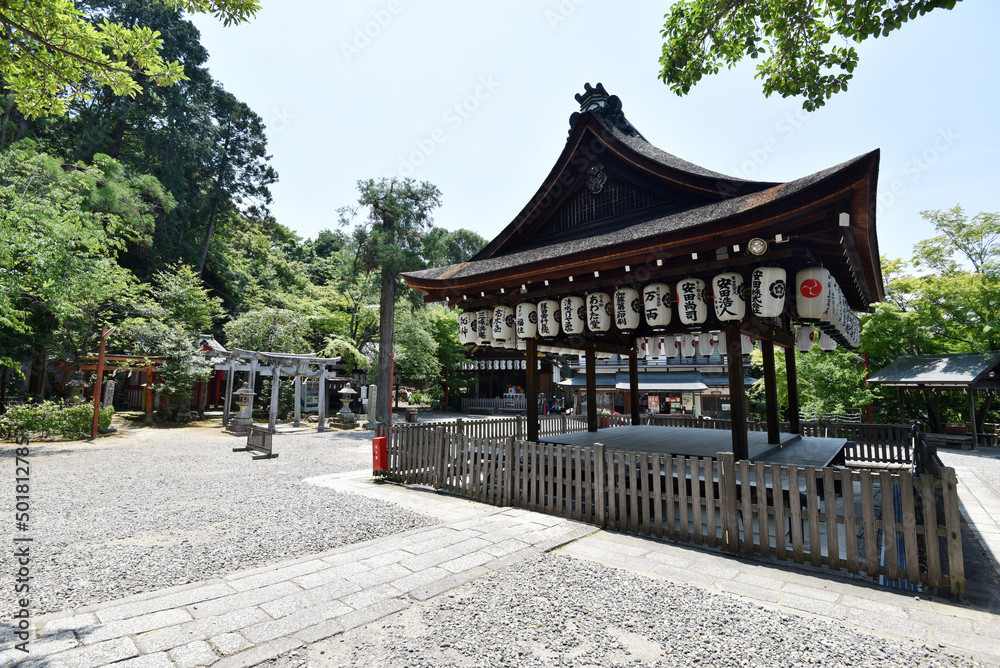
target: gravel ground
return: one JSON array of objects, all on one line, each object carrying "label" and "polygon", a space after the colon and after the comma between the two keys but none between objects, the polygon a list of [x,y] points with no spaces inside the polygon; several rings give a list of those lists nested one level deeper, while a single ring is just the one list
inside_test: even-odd
[{"label": "gravel ground", "polygon": [[982,665],[941,649],[864,634],[844,625],[770,610],[732,596],[648,578],[553,553],[484,577],[467,586],[374,623],[260,665],[272,668],[323,668],[336,666],[437,667],[441,666],[524,667],[580,666],[973,666]]},{"label": "gravel ground", "polygon": [[[224,434],[219,425],[126,430],[94,442],[34,443],[30,445],[30,524],[33,588],[32,604],[36,615],[210,578],[435,523],[433,518],[404,510],[395,505],[302,483],[306,477],[371,467],[370,432],[277,434],[272,441],[278,459],[252,461],[249,453],[231,452],[244,440]],[[13,566],[8,548],[0,556],[0,591],[11,591]],[[5,534],[13,533],[14,494],[5,493],[0,501]],[[0,444],[3,470],[14,476],[14,444]],[[0,618],[10,619],[12,598],[4,596]]]},{"label": "gravel ground", "polygon": [[1000,494],[1000,447],[993,446],[981,448],[975,453],[951,450],[938,449],[938,454],[947,467],[959,465],[971,467]]}]

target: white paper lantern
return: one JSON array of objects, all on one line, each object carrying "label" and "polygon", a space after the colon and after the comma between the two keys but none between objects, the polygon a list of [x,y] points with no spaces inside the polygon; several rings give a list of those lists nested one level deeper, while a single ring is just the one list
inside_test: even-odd
[{"label": "white paper lantern", "polygon": [[527,362],[527,360],[521,360],[520,363],[520,367],[522,370],[526,370]]},{"label": "white paper lantern", "polygon": [[560,329],[561,310],[558,301],[553,299],[547,299],[539,302],[537,306],[538,334],[544,338],[553,338],[559,335]]},{"label": "white paper lantern", "polygon": [[617,289],[614,295],[614,310],[616,327],[623,332],[630,332],[635,330],[639,326],[640,318],[640,296],[637,289],[628,287]]},{"label": "white paper lantern", "polygon": [[707,320],[708,312],[708,307],[705,297],[705,282],[698,278],[688,278],[681,281],[677,284],[678,313],[680,321],[685,324],[701,324]]},{"label": "white paper lantern", "polygon": [[474,323],[476,322],[476,312],[465,311],[459,314],[458,321],[458,331],[460,343],[464,345],[475,345],[476,341],[476,332]]},{"label": "white paper lantern", "polygon": [[589,292],[586,297],[586,320],[587,328],[593,332],[605,332],[609,330],[612,318],[613,309],[609,295],[606,292]]},{"label": "white paper lantern", "polygon": [[746,315],[746,300],[744,292],[744,281],[742,275],[734,272],[727,272],[714,277],[712,282],[713,288],[715,314],[718,320],[722,322],[741,321]]},{"label": "white paper lantern", "polygon": [[745,355],[751,354],[753,351],[753,340],[749,336],[741,334],[741,342],[742,354]]},{"label": "white paper lantern", "polygon": [[827,352],[834,351],[837,347],[837,342],[828,334],[825,331],[821,331],[819,340],[817,344],[820,349]]},{"label": "white paper lantern", "polygon": [[584,301],[582,297],[576,296],[569,296],[563,298],[561,302],[562,318],[562,325],[563,331],[567,334],[582,334],[584,330]]},{"label": "white paper lantern", "polygon": [[807,321],[815,321],[820,319],[826,309],[831,276],[827,269],[820,267],[810,267],[799,271],[796,275],[796,308],[800,318]]},{"label": "white paper lantern", "polygon": [[672,314],[671,307],[672,301],[670,287],[664,283],[651,283],[643,288],[643,313],[646,323],[656,331],[661,330],[670,324]]},{"label": "white paper lantern", "polygon": [[492,334],[492,310],[488,309],[482,309],[477,312],[477,325],[476,329],[477,335],[477,343],[481,346],[491,346],[493,341]]},{"label": "white paper lantern", "polygon": [[537,309],[536,305],[530,302],[520,302],[515,309],[515,328],[518,339],[533,339],[537,333]]},{"label": "white paper lantern", "polygon": [[727,347],[727,340],[726,333],[723,331],[718,332],[716,337],[720,355],[724,355],[728,354]]},{"label": "white paper lantern", "polygon": [[680,350],[680,341],[678,336],[674,335],[669,335],[662,338],[662,354],[668,359],[676,358]]},{"label": "white paper lantern", "polygon": [[696,339],[696,335],[692,334],[685,334],[680,337],[680,348],[679,348],[681,356],[686,357],[693,357],[696,351],[695,345]]},{"label": "white paper lantern", "polygon": [[513,310],[510,306],[501,305],[495,307],[493,311],[493,338],[496,346],[506,348],[509,341],[513,345],[515,319]]},{"label": "white paper lantern", "polygon": [[751,283],[751,305],[753,313],[761,317],[778,317],[783,312],[786,289],[786,273],[783,268],[775,267],[759,267],[753,271]]},{"label": "white paper lantern", "polygon": [[526,346],[527,342],[525,339],[518,339],[516,343],[516,349],[522,351],[526,350]]},{"label": "white paper lantern", "polygon": [[803,352],[807,352],[811,350],[814,344],[814,331],[812,326],[803,326],[798,328],[796,335],[796,342],[795,346],[796,350]]},{"label": "white paper lantern", "polygon": [[637,359],[644,359],[647,357],[648,351],[647,343],[645,338],[635,338],[635,346],[637,355]]},{"label": "white paper lantern", "polygon": [[705,332],[697,334],[697,345],[698,353],[706,357],[711,356],[714,346],[713,344],[714,340],[712,334],[709,332]]}]

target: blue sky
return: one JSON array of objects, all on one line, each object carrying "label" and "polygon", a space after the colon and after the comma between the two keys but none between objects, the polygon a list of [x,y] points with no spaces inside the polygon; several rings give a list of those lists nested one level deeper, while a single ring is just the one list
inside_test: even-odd
[{"label": "blue sky", "polygon": [[337,225],[336,208],[356,203],[358,179],[404,175],[436,184],[444,196],[434,224],[450,229],[469,228],[490,240],[519,212],[545,178],[566,142],[569,115],[579,108],[573,96],[597,81],[622,99],[625,114],[652,144],[706,168],[753,180],[790,181],[878,148],[881,154],[877,224],[882,254],[909,259],[913,243],[934,233],[919,212],[962,204],[967,212],[998,211],[998,76],[1000,53],[993,45],[1000,22],[1000,2],[965,0],[950,11],[938,10],[915,20],[893,35],[860,44],[860,63],[851,86],[816,113],[805,113],[798,99],[764,98],[750,62],[701,81],[687,97],[676,97],[657,77],[665,2],[613,3],[609,0],[510,1],[503,3],[395,0],[341,3],[306,0],[262,0],[263,8],[251,24],[227,28],[207,17],[196,17],[213,76],[266,120],[274,166],[280,175],[271,209],[279,221],[305,238]]}]

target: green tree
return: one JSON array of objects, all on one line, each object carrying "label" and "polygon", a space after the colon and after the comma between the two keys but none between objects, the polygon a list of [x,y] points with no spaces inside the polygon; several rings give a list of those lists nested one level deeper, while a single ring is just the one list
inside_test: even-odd
[{"label": "green tree", "polygon": [[[0,5],[0,23],[7,46],[0,55],[0,73],[20,110],[28,117],[66,114],[68,100],[88,98],[90,92],[85,82],[92,81],[109,89],[113,94],[133,97],[142,90],[138,78],[163,86],[175,84],[184,78],[182,65],[177,61],[165,62],[160,54],[162,40],[156,30],[140,25],[128,26],[108,20],[93,20],[70,0],[34,0],[30,2],[5,2]],[[212,13],[228,24],[248,20],[260,8],[255,0],[162,0],[168,7],[202,13]]]},{"label": "green tree", "polygon": [[304,315],[285,309],[266,308],[247,312],[226,324],[224,328],[227,337],[228,347],[254,351],[297,354],[311,352],[303,333],[308,330],[308,320]]},{"label": "green tree", "polygon": [[362,209],[367,213],[365,220],[354,227],[357,250],[354,266],[355,270],[366,273],[377,272],[380,277],[380,295],[379,350],[376,382],[380,390],[377,395],[375,420],[383,425],[389,424],[391,413],[390,392],[394,326],[396,291],[400,273],[419,268],[422,264],[423,236],[430,222],[433,210],[440,205],[441,194],[437,187],[427,182],[417,183],[410,179],[383,178],[377,181],[371,179],[358,181],[359,199],[357,208],[341,208],[340,213],[341,224],[350,224]]},{"label": "green tree", "polygon": [[957,0],[686,0],[673,4],[665,18],[660,77],[676,94],[684,95],[707,74],[715,74],[724,66],[730,69],[746,57],[758,61],[756,77],[762,80],[765,95],[804,96],[803,108],[811,111],[823,106],[832,95],[846,89],[858,64],[858,54],[852,43],[888,35],[909,21],[936,9],[952,9]]},{"label": "green tree", "polygon": [[224,315],[220,298],[212,296],[189,264],[177,263],[158,273],[154,277],[154,297],[164,311],[163,318],[169,322],[177,324],[182,330],[193,336],[202,333],[209,332],[217,321]]},{"label": "green tree", "polygon": [[[853,351],[840,348],[830,352],[822,351],[817,347],[806,353],[797,352],[795,357],[800,409],[803,413],[840,414],[865,407],[874,400],[875,396],[865,385],[865,365],[862,356]],[[783,410],[788,408],[787,376],[784,350],[775,349],[775,368],[778,403]],[[759,400],[763,397],[764,387],[762,378],[754,384],[753,391]],[[758,367],[762,366],[762,354],[759,349],[755,349],[750,360]]]}]

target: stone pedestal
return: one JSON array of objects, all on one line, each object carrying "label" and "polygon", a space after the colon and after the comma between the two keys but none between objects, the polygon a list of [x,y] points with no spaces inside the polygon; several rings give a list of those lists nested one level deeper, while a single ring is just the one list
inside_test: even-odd
[{"label": "stone pedestal", "polygon": [[352,430],[357,428],[358,424],[350,405],[357,392],[351,388],[349,382],[340,392],[342,403],[342,407],[340,411],[329,420],[329,427],[344,430]]},{"label": "stone pedestal", "polygon": [[255,394],[246,382],[238,391],[232,393],[235,397],[239,410],[237,415],[231,419],[229,424],[225,431],[236,436],[246,436],[250,427],[253,423],[252,416],[253,398]]}]

